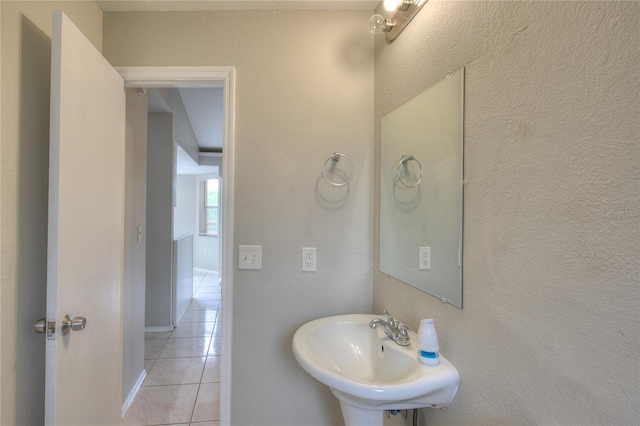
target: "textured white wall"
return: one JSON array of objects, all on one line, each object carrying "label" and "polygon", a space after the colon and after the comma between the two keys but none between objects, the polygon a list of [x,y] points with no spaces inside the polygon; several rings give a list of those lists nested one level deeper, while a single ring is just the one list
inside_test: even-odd
[{"label": "textured white wall", "polygon": [[0,425],[42,424],[44,420],[44,384],[45,336],[33,332],[33,325],[36,320],[45,316],[46,277],[49,116],[50,62],[52,10],[63,10],[97,48],[101,47],[101,12],[93,1],[80,2],[36,1],[0,1],[1,25],[1,91],[0,200],[0,268],[1,272],[0,299],[0,411]]},{"label": "textured white wall", "polygon": [[173,241],[173,280],[175,288],[174,293],[173,304],[175,312],[173,314],[173,324],[177,326],[180,322],[183,315],[187,309],[193,297],[194,292],[193,273],[193,234],[186,234],[181,238]]},{"label": "textured white wall", "polygon": [[176,205],[173,218],[174,222],[174,239],[185,233],[197,233],[194,218],[197,214],[196,205],[196,175],[177,175],[176,196]]},{"label": "textured white wall", "polygon": [[445,411],[423,410],[429,424],[640,424],[639,291],[640,227],[639,166],[640,2],[429,2],[404,32],[391,44],[376,39],[375,93],[376,144],[379,148],[379,121],[382,116],[464,64],[466,68],[465,151],[464,254],[464,309],[459,310],[375,271],[374,276],[374,311],[387,309],[416,328],[420,318],[435,317],[442,351],[460,371],[462,383],[453,407]]},{"label": "textured white wall", "polygon": [[[126,141],[125,164],[125,213],[123,295],[122,299],[123,307],[123,369],[123,402],[126,400],[144,369],[144,349],[146,266],[146,168],[147,146],[147,95],[138,96],[136,89],[126,89]],[[142,240],[138,242],[137,227],[142,226]]]},{"label": "textured white wall", "polygon": [[[339,406],[329,391],[304,372],[297,364],[291,352],[291,338],[298,327],[311,319],[346,312],[370,312],[372,302],[373,140],[373,40],[363,28],[371,13],[338,11],[247,11],[196,13],[106,13],[104,17],[104,52],[108,60],[116,66],[189,65],[235,66],[237,71],[236,109],[235,244],[255,244],[263,246],[263,267],[262,271],[234,271],[232,422],[238,425],[324,425],[341,423]],[[348,188],[335,189],[322,182],[321,166],[335,150],[349,154],[358,167],[358,174]],[[304,245],[318,248],[318,273],[301,273],[301,249]]]},{"label": "textured white wall", "polygon": [[164,92],[167,93],[167,103],[173,115],[173,140],[178,143],[191,158],[198,164],[199,158],[199,145],[190,123],[185,107],[180,94],[178,90],[169,89]]},{"label": "textured white wall", "polygon": [[173,119],[171,113],[148,113],[147,173],[146,214],[147,220],[146,245],[146,282],[145,305],[145,327],[169,327],[171,323],[171,298],[173,221],[173,154],[174,146],[172,138]]}]

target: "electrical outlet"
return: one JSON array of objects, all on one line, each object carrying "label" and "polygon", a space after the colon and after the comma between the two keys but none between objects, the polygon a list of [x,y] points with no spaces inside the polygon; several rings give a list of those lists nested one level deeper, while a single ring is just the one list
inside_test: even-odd
[{"label": "electrical outlet", "polygon": [[302,271],[316,271],[316,248],[302,248]]},{"label": "electrical outlet", "polygon": [[429,247],[420,247],[419,250],[419,270],[430,270],[431,266],[431,248]]},{"label": "electrical outlet", "polygon": [[258,270],[262,269],[262,246],[239,245],[239,269],[249,269]]}]

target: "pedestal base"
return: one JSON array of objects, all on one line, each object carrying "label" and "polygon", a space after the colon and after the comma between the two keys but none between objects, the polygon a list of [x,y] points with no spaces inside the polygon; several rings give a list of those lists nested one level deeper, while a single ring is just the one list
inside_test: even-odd
[{"label": "pedestal base", "polygon": [[343,416],[345,422],[345,426],[383,426],[383,420],[384,410],[368,409],[356,407],[348,404],[341,400],[340,399],[340,404]]}]

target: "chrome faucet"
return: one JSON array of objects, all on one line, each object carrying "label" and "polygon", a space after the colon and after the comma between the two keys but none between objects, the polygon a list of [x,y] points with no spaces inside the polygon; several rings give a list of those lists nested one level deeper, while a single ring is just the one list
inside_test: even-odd
[{"label": "chrome faucet", "polygon": [[370,321],[369,326],[374,329],[383,326],[385,334],[396,343],[401,346],[408,346],[411,344],[409,335],[408,333],[410,328],[395,320],[385,309],[384,313],[387,317],[387,321],[377,318]]}]

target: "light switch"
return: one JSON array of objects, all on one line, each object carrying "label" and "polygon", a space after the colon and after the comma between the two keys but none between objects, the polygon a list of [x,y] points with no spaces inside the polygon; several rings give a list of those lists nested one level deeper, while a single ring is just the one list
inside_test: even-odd
[{"label": "light switch", "polygon": [[246,245],[239,245],[239,269],[243,269],[262,270],[262,246]]}]

